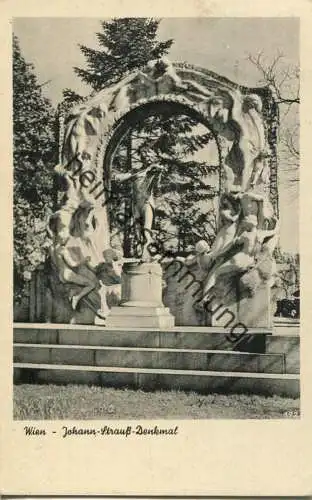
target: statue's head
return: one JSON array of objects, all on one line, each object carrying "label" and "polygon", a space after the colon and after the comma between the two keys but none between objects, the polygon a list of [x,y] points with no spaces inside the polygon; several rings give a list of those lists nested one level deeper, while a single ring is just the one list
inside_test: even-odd
[{"label": "statue's head", "polygon": [[98,279],[102,280],[106,284],[119,284],[121,276],[122,270],[122,253],[115,249],[109,248],[103,251],[104,262],[98,265],[96,272]]},{"label": "statue's head", "polygon": [[264,161],[270,157],[270,151],[268,147],[266,147],[261,150],[256,158],[256,161]]},{"label": "statue's head", "polygon": [[103,251],[103,256],[106,263],[111,263],[115,261],[121,261],[122,259],[122,252],[118,250],[112,248],[108,248]]},{"label": "statue's head", "polygon": [[209,251],[210,249],[210,247],[206,240],[201,240],[197,242],[195,246],[195,251],[197,255],[200,255]]},{"label": "statue's head", "polygon": [[212,121],[214,125],[218,128],[218,125],[223,126],[228,120],[229,114],[229,110],[225,103],[223,97],[216,95],[209,97],[207,102],[208,112],[209,117]]},{"label": "statue's head", "polygon": [[256,94],[249,94],[244,98],[243,103],[243,109],[245,112],[251,109],[255,109],[258,113],[261,113],[262,109],[262,101],[260,97]]},{"label": "statue's head", "polygon": [[107,115],[108,111],[108,109],[106,103],[102,102],[99,103],[91,108],[88,113],[91,116],[100,120],[101,119]]},{"label": "statue's head", "polygon": [[62,246],[65,246],[69,239],[70,235],[69,227],[63,222],[59,210],[50,217],[48,224],[47,231],[50,237],[52,238],[53,242],[58,244]]}]

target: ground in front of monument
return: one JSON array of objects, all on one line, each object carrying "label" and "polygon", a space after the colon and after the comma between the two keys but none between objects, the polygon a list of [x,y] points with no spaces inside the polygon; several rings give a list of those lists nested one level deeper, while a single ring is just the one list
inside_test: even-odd
[{"label": "ground in front of monument", "polygon": [[26,385],[16,385],[14,391],[14,419],[19,420],[89,419],[208,419],[212,418],[225,419],[267,419],[298,418],[300,414],[300,400],[277,396],[267,397],[256,395],[238,394],[231,395],[217,394],[201,395],[194,392],[166,391],[147,392],[134,390],[70,385],[66,386],[46,385],[39,386]]}]

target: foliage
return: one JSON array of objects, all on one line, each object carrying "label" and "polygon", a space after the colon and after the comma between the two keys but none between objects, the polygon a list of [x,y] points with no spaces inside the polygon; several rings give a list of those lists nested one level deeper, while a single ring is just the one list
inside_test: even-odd
[{"label": "foliage", "polygon": [[160,21],[149,18],[116,18],[109,21],[105,21],[101,22],[102,31],[96,34],[100,50],[90,48],[83,45],[79,45],[80,48],[87,61],[87,69],[74,68],[75,72],[84,82],[89,84],[96,92],[105,86],[109,85],[123,77],[125,73],[144,66],[151,60],[159,58],[167,53],[174,40],[168,40],[159,42],[156,40],[158,27]]},{"label": "foliage", "polygon": [[[159,176],[158,191],[161,201],[157,206],[156,215],[157,237],[161,244],[174,240],[176,249],[183,250],[200,238],[210,239],[215,233],[215,211],[210,202],[217,192],[207,181],[207,176],[216,173],[216,165],[208,165],[206,161],[196,160],[196,153],[205,147],[213,140],[209,131],[197,132],[197,122],[185,115],[174,115],[170,112],[159,114],[138,120],[121,143],[115,154],[113,167],[115,171],[126,172],[132,168],[139,169],[155,163],[165,168],[165,173]],[[80,45],[81,50],[87,61],[86,69],[74,68],[77,75],[96,92],[125,76],[127,72],[143,67],[151,60],[159,58],[167,54],[174,40],[157,41],[157,32],[160,21],[148,18],[120,18],[101,22],[101,32],[96,33],[100,50],[96,50]],[[118,194],[112,202],[111,213],[112,232],[126,232],[120,221],[120,207],[123,206],[126,213],[130,211],[131,201],[125,200],[131,191],[130,185],[118,186]],[[63,94],[65,103],[80,102],[82,97],[67,88]],[[131,231],[128,227],[128,233],[124,240],[130,237]],[[131,252],[124,244],[124,251]],[[131,151],[129,155],[129,143]]]},{"label": "foliage", "polygon": [[299,254],[293,254],[285,252],[281,252],[280,250],[276,252],[277,271],[278,281],[279,288],[283,291],[283,296],[286,298],[290,298],[294,292],[298,290],[300,286],[300,261]]},{"label": "foliage", "polygon": [[64,105],[70,107],[75,104],[79,104],[83,102],[85,98],[74,91],[68,88],[67,88],[63,90],[63,102],[62,100],[63,107],[64,109]]},{"label": "foliage", "polygon": [[[113,169],[122,172],[129,171],[129,161],[127,153],[127,147],[130,135],[132,140],[131,155],[131,169],[138,170],[154,164],[163,167],[162,171],[156,175],[157,182],[155,188],[157,199],[155,218],[155,236],[161,248],[184,252],[199,239],[205,239],[211,242],[215,234],[216,228],[215,208],[213,202],[217,194],[218,174],[218,159],[217,154],[212,165],[196,156],[199,151],[215,145],[213,135],[204,127],[188,116],[167,114],[155,115],[139,122],[132,128],[115,153],[115,157],[112,164]],[[131,196],[131,186],[128,185],[116,198],[115,209],[112,214],[118,213],[117,208],[125,197]],[[214,178],[215,182],[211,183]]]},{"label": "foliage", "polygon": [[53,177],[51,173],[54,160],[55,143],[54,134],[54,112],[49,100],[43,96],[41,87],[36,78],[33,65],[26,62],[21,52],[18,39],[14,35],[13,40],[13,141],[14,147],[13,154],[14,176],[14,292],[16,300],[20,300],[24,292],[25,280],[29,279],[31,271],[45,258],[45,248],[46,240],[45,223],[52,205],[52,189]]}]

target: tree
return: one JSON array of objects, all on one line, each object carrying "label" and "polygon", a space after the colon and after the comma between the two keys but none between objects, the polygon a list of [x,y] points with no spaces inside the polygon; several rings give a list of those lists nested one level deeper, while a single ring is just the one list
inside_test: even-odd
[{"label": "tree", "polygon": [[25,282],[30,277],[30,273],[45,259],[46,221],[52,206],[52,191],[53,183],[52,168],[55,163],[55,156],[56,145],[54,133],[54,112],[49,100],[42,95],[42,87],[38,82],[35,74],[33,65],[25,61],[20,49],[18,38],[13,35],[13,134],[14,202],[14,292],[16,300],[20,300],[25,292]]},{"label": "tree", "polygon": [[[177,248],[183,250],[196,239],[214,234],[214,210],[204,212],[200,208],[199,204],[215,197],[215,189],[201,179],[211,173],[215,173],[217,166],[209,166],[206,162],[196,160],[196,152],[208,144],[213,139],[209,131],[196,132],[197,123],[188,116],[176,115],[159,113],[144,119],[131,126],[129,132],[120,145],[114,157],[114,170],[124,172],[132,168],[141,168],[156,162],[166,167],[166,175],[159,179],[159,193],[162,202],[156,211],[157,238],[163,246],[165,241],[175,239]],[[95,91],[99,90],[117,81],[130,71],[144,67],[151,60],[159,58],[167,54],[174,40],[157,41],[157,32],[160,20],[145,18],[120,18],[101,22],[102,31],[96,34],[100,46],[100,50],[78,45],[87,61],[87,69],[73,68],[77,75]],[[130,204],[128,200],[130,189],[118,187],[119,194],[111,202],[116,209],[111,210],[112,216],[112,232],[125,231],[113,214],[118,214],[118,207],[125,206],[125,213],[129,212]],[[68,88],[63,93],[65,105],[80,102],[83,98]],[[124,243],[124,250],[127,255],[130,250]],[[127,234],[134,232],[128,227]]]},{"label": "tree", "polygon": [[[98,91],[105,87],[110,85],[121,78],[128,72],[138,69],[144,66],[151,60],[159,58],[167,54],[174,40],[169,39],[161,42],[157,41],[157,31],[160,21],[150,18],[115,18],[108,21],[102,21],[101,24],[102,31],[96,33],[99,49],[94,49],[81,44],[78,45],[86,60],[86,68],[82,68],[74,67],[74,71],[83,82],[89,85],[94,91]],[[63,92],[64,103],[80,103],[84,98],[78,94],[73,90],[66,88]]]},{"label": "tree", "polygon": [[92,49],[83,45],[79,45],[80,49],[87,60],[87,69],[74,68],[75,72],[84,82],[88,84],[96,91],[100,90],[104,86],[109,85],[123,77],[125,73],[141,67],[145,66],[149,60],[157,59],[168,53],[168,52],[174,40],[167,40],[159,43],[156,39],[158,26],[160,21],[149,18],[119,18],[101,22],[102,32],[95,33],[101,50]]},{"label": "tree", "polygon": [[[131,168],[137,170],[147,166],[157,164],[163,167],[162,172],[158,175],[155,194],[158,200],[155,213],[155,236],[162,250],[170,248],[183,253],[200,239],[205,239],[211,242],[216,232],[214,199],[218,193],[218,182],[211,182],[218,180],[219,170],[219,160],[213,134],[205,127],[199,125],[197,121],[188,116],[179,114],[172,115],[172,108],[167,111],[152,115],[135,123],[129,131],[132,143],[131,158]],[[116,151],[112,164],[114,171],[125,172],[129,171],[128,154],[128,137],[125,137]],[[126,199],[131,197],[131,186],[126,186],[124,190],[116,192],[112,214],[113,227],[118,226],[118,221],[114,220],[114,215],[119,213],[118,209]],[[211,143],[215,145],[215,157],[212,165],[196,156],[203,148],[207,151]],[[119,229],[122,234],[123,229],[122,224]],[[126,207],[131,205],[127,202]]]},{"label": "tree", "polygon": [[256,56],[250,55],[248,56],[248,60],[257,67],[262,76],[262,82],[268,84],[275,91],[277,102],[279,105],[283,104],[289,106],[296,104],[300,104],[299,83],[299,66],[290,66],[285,63],[283,54],[279,53],[271,60],[267,59],[261,51]]},{"label": "tree", "polygon": [[281,120],[281,127],[279,149],[280,160],[284,167],[290,174],[289,183],[298,182],[299,154],[299,116],[300,94],[299,66],[287,64],[286,60],[282,53],[279,53],[271,59],[267,57],[261,52],[256,55],[248,55],[248,60],[258,69],[260,76],[260,83],[269,85],[275,93],[276,100],[280,110]]},{"label": "tree", "polygon": [[277,267],[277,271],[281,289],[285,298],[290,298],[300,287],[300,261],[299,254],[292,254],[284,252],[279,251],[276,257]]}]

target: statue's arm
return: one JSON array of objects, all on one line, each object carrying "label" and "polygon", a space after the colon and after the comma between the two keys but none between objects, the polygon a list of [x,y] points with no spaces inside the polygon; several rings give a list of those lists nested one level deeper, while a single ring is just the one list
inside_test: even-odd
[{"label": "statue's arm", "polygon": [[139,74],[142,78],[143,77],[151,83],[154,83],[156,80],[147,74],[141,71],[138,71],[138,76]]},{"label": "statue's arm", "polygon": [[232,215],[227,213],[223,213],[222,216],[222,218],[228,221],[232,222],[236,222],[238,220],[239,214],[236,214]]},{"label": "statue's arm", "polygon": [[186,266],[190,266],[194,265],[197,261],[197,259],[196,255],[190,255],[184,259],[184,262]]},{"label": "statue's arm", "polygon": [[237,244],[239,244],[241,243],[240,238],[234,238],[234,239],[222,248],[222,247],[218,250],[215,252],[211,252],[210,257],[209,255],[210,258],[215,260],[222,256],[223,256]]},{"label": "statue's arm", "polygon": [[195,91],[200,94],[205,96],[207,99],[211,98],[212,92],[209,90],[208,90],[203,86],[194,81],[188,80],[184,80],[183,82],[187,87],[187,89],[191,91],[191,90]]},{"label": "statue's arm", "polygon": [[61,253],[63,259],[65,263],[68,267],[73,268],[77,267],[77,262],[73,259],[72,258],[69,251],[67,249],[63,249]]},{"label": "statue's arm", "polygon": [[253,200],[256,201],[260,202],[264,202],[264,196],[260,194],[248,192],[248,197]]},{"label": "statue's arm", "polygon": [[137,178],[142,175],[146,175],[146,174],[150,169],[151,171],[151,166],[150,166],[146,168],[135,172],[136,173],[131,172],[123,173],[113,173],[110,180],[118,182],[123,182],[128,180],[132,180]]},{"label": "statue's arm", "polygon": [[264,243],[268,241],[274,236],[277,234],[277,228],[270,230],[259,231],[259,239],[261,243]]},{"label": "statue's arm", "polygon": [[90,256],[83,258],[78,262],[72,258],[70,253],[68,249],[64,248],[62,252],[62,256],[65,263],[71,268],[75,268],[79,265],[83,264],[87,264],[90,262],[91,258]]},{"label": "statue's arm", "polygon": [[123,182],[132,178],[133,178],[133,174],[131,173],[114,173],[113,175],[112,173],[111,180],[114,181],[119,182]]},{"label": "statue's arm", "polygon": [[233,89],[235,90],[228,91],[229,94],[232,99],[232,105],[231,109],[230,116],[235,123],[240,126],[239,127],[241,131],[242,127],[242,97],[240,91],[237,89]]}]

